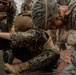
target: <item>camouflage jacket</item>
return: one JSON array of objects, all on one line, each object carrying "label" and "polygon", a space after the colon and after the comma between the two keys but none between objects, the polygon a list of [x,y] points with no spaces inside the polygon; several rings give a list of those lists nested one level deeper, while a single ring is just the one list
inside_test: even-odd
[{"label": "camouflage jacket", "polygon": [[68,9],[66,13],[65,12],[66,15],[64,21],[64,22],[61,28],[63,28],[67,30],[74,29],[76,29],[76,0],[72,0],[74,1],[70,0],[72,1],[68,4]]},{"label": "camouflage jacket", "polygon": [[70,0],[57,0],[58,4],[63,5],[68,5]]},{"label": "camouflage jacket", "polygon": [[22,12],[26,10],[25,8],[26,6],[26,2],[23,2],[21,6],[21,12]]},{"label": "camouflage jacket", "polygon": [[[76,30],[69,30],[67,33],[65,33],[66,36],[64,37],[64,36],[61,37],[65,38],[64,42],[66,40],[67,45],[73,46],[71,47],[70,56],[71,57],[71,64],[70,64],[64,68],[64,70],[61,73],[60,75],[76,75]],[[66,38],[65,38],[66,37]]]},{"label": "camouflage jacket", "polygon": [[16,6],[14,0],[9,0],[8,4],[2,9],[0,11],[0,30],[4,32],[10,31],[11,28],[13,24],[15,13],[16,15]]},{"label": "camouflage jacket", "polygon": [[31,0],[29,3],[25,1],[22,3],[21,8],[21,12],[28,10],[31,10],[31,8],[37,0]]},{"label": "camouflage jacket", "polygon": [[12,43],[12,47],[16,47],[19,46],[20,47],[25,46],[26,49],[32,52],[31,54],[33,54],[30,56],[34,56],[33,57],[41,53],[42,53],[43,49],[43,46],[48,39],[48,35],[44,32],[41,30],[37,30],[32,29],[28,30],[26,32],[22,32],[10,33],[10,35]]}]

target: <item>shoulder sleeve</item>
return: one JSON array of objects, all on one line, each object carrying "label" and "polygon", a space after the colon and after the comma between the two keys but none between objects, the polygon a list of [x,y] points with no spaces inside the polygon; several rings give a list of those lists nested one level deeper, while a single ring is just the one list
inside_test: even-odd
[{"label": "shoulder sleeve", "polygon": [[31,42],[39,43],[39,45],[43,45],[47,40],[47,37],[45,33],[44,32],[31,29],[25,32],[20,32],[10,33],[10,37],[12,44],[12,46],[16,46],[25,44]]},{"label": "shoulder sleeve", "polygon": [[27,40],[28,40],[34,37],[36,35],[28,32],[16,32],[14,33],[10,33],[11,45],[14,46],[20,45],[21,43],[25,43],[26,41]]}]

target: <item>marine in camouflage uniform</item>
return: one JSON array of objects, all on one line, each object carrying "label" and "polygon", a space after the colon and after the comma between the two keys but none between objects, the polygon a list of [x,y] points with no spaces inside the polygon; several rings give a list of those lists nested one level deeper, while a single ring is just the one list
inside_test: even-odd
[{"label": "marine in camouflage uniform", "polygon": [[[72,2],[68,5],[70,6],[68,7],[72,8],[70,7],[74,5],[73,9],[70,9],[72,11],[71,12],[68,16],[68,21],[67,25],[68,25],[70,31],[67,31],[66,34],[63,35],[61,39],[61,42],[65,41],[63,42],[65,43],[66,41],[68,45],[72,46],[71,49],[71,64],[70,64],[62,71],[60,75],[76,75],[76,0],[74,0],[72,1],[73,0],[71,0]],[[73,1],[74,1],[74,4],[73,2]],[[70,30],[71,29],[73,30]]]},{"label": "marine in camouflage uniform", "polygon": [[[49,1],[51,2],[49,6],[48,7],[50,6],[51,7],[50,9],[49,7],[50,11],[47,11],[48,10],[47,7],[47,3],[50,3],[48,2],[45,0],[46,1],[42,0],[44,1],[42,2],[39,0],[37,0],[39,1],[35,3],[38,4],[36,3],[40,3],[37,5],[38,7],[36,8],[36,4],[35,7],[35,9],[33,9],[32,15],[33,21],[36,27],[36,32],[38,29],[38,32],[41,31],[45,32],[42,30],[46,29],[46,30],[50,28],[52,28],[54,27],[49,25],[51,24],[52,26],[52,19],[55,18],[57,12],[58,8],[57,9],[56,3],[54,5],[53,3],[54,0],[53,1],[51,0]],[[18,65],[14,65],[13,67],[13,65],[5,64],[6,67],[13,73],[18,73],[24,70],[36,70],[36,67],[38,69],[44,66],[39,64],[41,63],[39,62],[40,60],[39,61],[37,56],[37,63],[32,63],[35,59],[36,61],[36,57],[34,58],[33,59]],[[23,35],[26,37],[26,34],[25,36],[24,33],[20,33],[22,32],[18,33],[20,32],[16,33],[17,34],[13,33],[9,34],[11,35],[11,38],[15,39],[14,40],[14,43],[12,40],[13,43],[17,44],[18,43],[19,45],[19,41],[20,41],[20,45],[22,40],[23,42],[23,39],[27,39],[28,38],[21,37],[22,38],[18,38],[22,35],[23,37]],[[48,44],[51,42],[48,43],[48,41],[43,45],[43,49],[47,49],[45,47],[49,48],[50,47],[46,44]],[[17,36],[18,42],[16,39],[16,41],[15,40],[16,38],[12,36],[12,35]],[[52,7],[54,8],[52,9],[51,10],[52,6],[50,5],[53,4],[53,6],[55,5],[56,7]],[[28,39],[29,37],[30,38],[31,35],[29,34],[27,34],[27,37],[29,35]],[[62,19],[61,18],[57,18],[56,16],[56,19],[61,19],[62,22]],[[50,45],[51,49],[53,47],[54,49],[54,46],[51,47],[51,45]],[[38,8],[38,9],[42,9],[40,10],[38,10],[37,12],[37,8]],[[34,40],[38,40],[38,36],[37,38]],[[46,14],[45,16],[44,13],[45,15],[45,10],[46,10]],[[36,42],[39,47],[38,43],[40,42]],[[47,14],[48,12],[49,14],[47,16]],[[34,49],[32,47],[29,48]],[[40,5],[41,3],[42,5],[43,6]],[[27,33],[29,31],[28,29]],[[39,50],[41,48],[40,46]],[[45,67],[47,65],[46,63]],[[35,33],[34,31],[33,34]],[[26,45],[28,46],[27,43]],[[46,9],[44,8],[46,7]],[[8,37],[10,38],[10,36]],[[40,43],[42,43],[41,41]],[[43,58],[45,58],[44,56]],[[32,65],[32,69],[31,67]],[[52,14],[54,15],[51,15]],[[20,40],[21,39],[21,42]],[[28,41],[27,42],[28,44]],[[16,42],[17,41],[17,43]]]},{"label": "marine in camouflage uniform", "polygon": [[[64,14],[66,15],[63,21],[64,21],[61,27],[57,29],[59,29],[58,39],[59,38],[61,38],[63,34],[66,34],[66,32],[72,29],[76,29],[76,22],[75,24],[76,20],[76,15],[75,17],[76,13],[75,15],[76,11],[76,0],[70,0],[68,4],[68,9],[66,13]],[[61,45],[59,41],[59,43],[60,49],[66,49],[65,45],[65,41],[63,41],[62,43],[61,41]],[[60,39],[59,40],[60,42]],[[61,47],[62,47],[63,48],[61,48]]]},{"label": "marine in camouflage uniform", "polygon": [[[23,32],[27,31],[29,29],[33,28],[34,25],[33,24],[31,16],[31,7],[32,9],[31,4],[31,0],[24,0],[24,1],[22,5],[22,11],[23,12],[19,13],[14,22],[14,27],[16,32],[20,31]],[[29,58],[28,54],[29,55],[28,51],[25,51],[25,47],[23,46],[20,47],[20,46],[16,47],[13,47],[12,54],[13,52],[14,57],[15,57],[21,60],[21,61],[25,61]],[[26,9],[24,8],[27,7]],[[25,4],[25,5],[24,6],[24,4]]]},{"label": "marine in camouflage uniform", "polygon": [[11,29],[13,25],[14,18],[16,14],[16,6],[14,1],[12,0],[0,0],[0,3],[3,3],[4,7],[0,9],[0,22],[1,20],[0,28],[2,32],[7,32],[11,31]]},{"label": "marine in camouflage uniform", "polygon": [[[76,0],[70,0],[68,3],[67,8],[68,6],[67,12],[66,10],[65,16],[63,21],[64,21],[60,28],[63,29],[70,30],[71,29],[75,29],[75,26],[72,25],[76,25],[72,23],[75,23],[75,16],[76,4]],[[64,8],[66,8],[66,6],[62,6]],[[59,6],[59,10],[60,8],[61,6]],[[58,27],[58,29],[59,29],[59,28]]]},{"label": "marine in camouflage uniform", "polygon": [[72,46],[71,49],[70,55],[71,59],[71,63],[65,67],[63,71],[62,71],[60,75],[76,75],[76,30],[70,30],[70,31],[66,33],[68,34],[64,34],[67,36],[65,40],[67,40],[67,44],[71,46]]},{"label": "marine in camouflage uniform", "polygon": [[[16,12],[16,6],[13,0],[0,0],[0,8],[1,6],[0,11],[0,32],[10,32],[13,26],[13,23]],[[7,50],[5,49],[9,49],[10,47],[10,43],[9,45],[10,41],[3,39],[0,38],[0,49],[1,49],[5,50],[4,52],[3,57],[4,55],[4,61],[7,62],[9,60],[6,60],[10,57],[9,56],[5,51]]]},{"label": "marine in camouflage uniform", "polygon": [[24,0],[24,1],[21,6],[21,12],[28,10],[30,11],[32,6],[36,3],[37,0]]},{"label": "marine in camouflage uniform", "polygon": [[[19,14],[16,18],[14,22],[14,28],[17,33],[18,31],[21,32],[19,31],[23,32],[28,31],[26,30],[31,29],[35,26],[34,25],[32,21],[31,14],[29,15],[24,15],[28,13],[25,12],[23,12]],[[28,51],[25,51],[25,47],[24,46],[18,47],[20,46],[16,47],[13,47],[12,52],[14,56],[15,57],[21,60],[22,61],[26,61],[26,57],[28,60],[28,58],[27,54],[28,56]]]},{"label": "marine in camouflage uniform", "polygon": [[[16,65],[13,66],[6,63],[5,65],[7,68],[8,69],[13,73],[19,73],[25,70],[26,72],[26,70],[30,70],[32,71],[40,69],[45,70],[47,70],[47,68],[50,70],[56,67],[57,67],[57,62],[60,56],[59,51],[55,49],[54,44],[53,46],[53,42],[51,38],[47,33],[46,30],[47,30],[51,27],[46,25],[49,25],[44,22],[44,25],[41,21],[41,24],[39,19],[38,21],[34,18],[38,17],[42,17],[40,18],[44,19],[42,14],[42,16],[38,15],[40,16],[35,16],[38,14],[35,14],[39,12],[35,11],[38,9],[36,8],[35,10],[35,7],[39,4],[41,4],[39,7],[41,9],[42,9],[41,5],[42,5],[42,0],[38,0],[38,1],[34,7],[32,11],[32,16],[34,23],[36,27],[33,29],[34,28],[30,29],[29,29],[24,32],[20,32],[10,33],[10,39],[12,43],[12,48],[13,46],[15,47],[20,46],[18,47],[24,46],[25,48],[25,52],[28,52],[28,54],[25,53],[24,57],[25,56],[30,57],[24,61],[27,61],[20,64]],[[53,17],[57,14],[57,6],[58,8],[56,0],[51,1],[49,0],[45,2],[44,0],[43,1],[44,4],[43,5],[44,10],[43,8],[44,12],[46,9],[45,7],[46,2],[47,2],[48,4],[49,3],[48,5],[50,9],[49,13],[48,17],[49,15],[49,21],[47,23],[51,24],[53,22],[51,22]],[[43,13],[45,14],[47,12]],[[53,8],[52,10],[53,7],[54,9],[53,11]],[[54,13],[52,12],[54,11]],[[50,7],[52,7],[52,8],[51,8]],[[54,15],[51,15],[52,14]],[[36,21],[38,22],[35,22]]]}]

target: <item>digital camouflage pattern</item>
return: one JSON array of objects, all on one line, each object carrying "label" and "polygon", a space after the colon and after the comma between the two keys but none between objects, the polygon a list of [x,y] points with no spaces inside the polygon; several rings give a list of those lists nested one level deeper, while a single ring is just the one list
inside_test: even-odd
[{"label": "digital camouflage pattern", "polygon": [[[63,47],[63,43],[64,45],[67,41],[67,44],[72,46],[71,51],[71,61],[72,63],[67,66],[61,73],[60,75],[75,75],[76,73],[76,59],[75,61],[76,57],[76,50],[75,52],[76,48],[76,45],[73,44],[76,42],[75,39],[76,41],[76,30],[75,32],[76,28],[76,4],[75,7],[71,10],[73,11],[68,15],[67,16],[64,22],[65,22],[64,25],[66,25],[66,30],[69,30],[68,32],[66,31],[66,32],[62,34],[62,38],[61,36],[60,39],[66,39],[61,41]],[[72,5],[73,2],[70,2],[69,6],[69,10],[73,4]],[[76,0],[72,0],[74,1],[75,5],[76,3]],[[71,29],[75,29],[74,30],[70,30]],[[61,32],[62,32],[62,31],[61,30]],[[63,34],[64,34],[65,35],[63,35]]]},{"label": "digital camouflage pattern", "polygon": [[[73,0],[71,0],[69,3],[68,7],[69,5],[69,8],[67,12],[68,12],[68,13],[66,17],[65,18],[64,23],[62,29],[64,26],[64,29],[69,30],[73,29],[76,30],[76,0],[71,1]],[[69,11],[71,12],[69,13],[68,11]],[[74,5],[74,6],[73,7],[73,5]]]},{"label": "digital camouflage pattern", "polygon": [[75,25],[76,19],[75,21],[76,17],[75,14],[76,16],[76,11],[75,13],[76,9],[76,0],[72,0],[74,1],[70,0],[69,4],[68,5],[68,9],[66,13],[65,14],[64,22],[63,23],[61,27],[59,28],[67,30],[74,29],[75,29]]},{"label": "digital camouflage pattern", "polygon": [[63,5],[68,5],[70,1],[71,0],[57,0],[58,4]]},{"label": "digital camouflage pattern", "polygon": [[16,6],[14,1],[13,0],[9,0],[7,5],[4,5],[6,6],[2,9],[0,9],[0,29],[2,32],[6,32],[10,31],[13,25],[14,18],[16,14]]},{"label": "digital camouflage pattern", "polygon": [[[36,49],[35,49],[37,47],[31,48],[30,44],[33,43],[34,46],[34,41],[36,41],[36,42],[39,41],[37,44],[39,44],[40,47],[42,48],[43,45],[44,45],[44,44],[48,40],[48,36],[42,30],[41,31],[32,30],[32,29],[25,32],[17,32],[16,34],[15,33],[12,33],[10,35],[11,36],[12,44],[13,46],[21,45],[19,43],[22,42],[21,44],[27,44],[25,42],[27,42],[29,44],[27,45],[27,50],[30,47],[30,49],[29,50],[33,51],[34,48],[34,52]],[[38,38],[37,40],[36,38]],[[40,38],[41,40],[39,40]],[[43,41],[42,43],[41,41]],[[41,51],[41,50],[38,50]],[[41,35],[39,36],[39,35]],[[20,37],[18,38],[18,37]],[[28,32],[28,33],[27,33]],[[42,38],[42,39],[41,38]],[[28,42],[29,42],[29,43]],[[31,49],[32,49],[32,50]],[[35,54],[36,54],[36,53]]]},{"label": "digital camouflage pattern", "polygon": [[57,68],[58,64],[58,60],[60,56],[59,55],[59,51],[58,51],[55,49],[48,48],[48,49],[45,50],[45,51],[34,58],[28,61],[30,64],[30,70],[33,71],[40,69],[39,70],[51,71],[53,69]]},{"label": "digital camouflage pattern", "polygon": [[31,10],[34,5],[35,4],[37,0],[24,0],[24,1],[21,6],[21,12],[28,10]]},{"label": "digital camouflage pattern", "polygon": [[74,45],[74,44],[76,41],[75,42],[76,36],[76,31],[75,30],[71,30],[69,33],[67,40],[67,44],[70,45]]},{"label": "digital camouflage pattern", "polygon": [[37,28],[45,29],[49,29],[52,27],[50,26],[52,22],[52,18],[53,20],[56,15],[57,15],[58,11],[58,5],[56,0],[38,0],[35,4],[32,9],[32,16],[33,22]]},{"label": "digital camouflage pattern", "polygon": [[[62,40],[61,43],[64,44],[65,44],[66,41],[67,43],[67,44],[72,46],[71,51],[71,61],[72,63],[65,67],[65,68],[61,73],[60,75],[76,75],[76,47],[75,43],[76,37],[76,30],[75,32],[76,28],[76,0],[70,0],[69,5],[68,3],[69,8],[68,11],[75,3],[75,6],[71,9],[72,13],[71,11],[70,14],[65,17],[64,24],[63,24],[66,28],[64,29],[69,30],[70,30],[70,31],[67,32],[67,30],[65,34],[64,32],[64,37],[62,34],[62,38],[66,40]],[[73,29],[75,30],[71,30],[69,29]]]},{"label": "digital camouflage pattern", "polygon": [[[16,5],[14,1],[15,0],[0,0],[1,2],[8,1],[4,3],[6,4],[5,5],[4,8],[0,9],[0,32],[7,32],[11,31],[11,29],[13,25],[14,18],[16,14]],[[10,41],[9,40],[1,39],[0,37],[0,49],[4,51],[3,53],[4,61],[4,62],[8,62],[12,61],[12,59],[10,60],[11,55],[10,50],[8,54],[6,51],[7,49],[8,51],[11,47],[10,46]]]},{"label": "digital camouflage pattern", "polygon": [[[24,46],[25,47],[25,51],[30,51],[27,53],[29,53],[28,57],[30,54],[30,57],[25,61],[29,62],[30,66],[31,71],[32,70],[35,70],[45,66],[49,64],[50,62],[49,58],[50,60],[51,58],[50,59],[52,51],[53,50],[54,52],[53,48],[51,51],[51,47],[49,51],[49,49],[43,49],[43,46],[47,41],[49,37],[48,36],[43,30],[36,29],[36,30],[33,29],[29,30],[31,29],[27,30],[26,32],[22,32],[10,33],[11,41],[12,41],[12,45],[10,46],[15,47],[19,47],[17,46],[21,47]],[[37,18],[35,19],[34,17],[38,15],[40,18],[42,14],[42,10],[43,11],[41,8],[41,14],[37,14],[34,16],[32,17],[36,20],[37,19],[39,18]],[[56,53],[57,52],[55,52],[58,57],[59,59],[59,52]],[[38,4],[40,2],[41,4],[41,0],[39,0]],[[35,12],[34,11],[33,9],[33,16]],[[44,65],[45,61],[47,61],[46,64],[45,63]],[[50,0],[48,1],[52,1],[54,0]],[[72,19],[72,15],[70,18]],[[40,20],[40,22],[38,24],[42,22]],[[26,55],[24,54],[21,55],[25,55],[23,57]],[[38,10],[35,11],[38,12]],[[37,27],[39,26],[37,25],[36,25]],[[43,6],[44,8],[44,3]],[[40,26],[42,25],[41,23]],[[57,61],[56,59],[55,62]],[[70,20],[69,22],[71,22]],[[56,49],[55,51],[57,51]],[[34,59],[31,59],[32,58]]]},{"label": "digital camouflage pattern", "polygon": [[[26,61],[29,62],[30,66],[30,70],[36,70],[44,67],[48,65],[53,61],[55,61],[56,62],[59,58],[59,52],[56,50],[50,48],[46,49],[43,49],[43,46],[48,39],[49,38],[47,34],[41,30],[38,30],[30,29],[25,32],[22,32],[10,33],[10,35],[12,43],[12,48],[14,46],[18,47],[16,46],[21,46],[19,47],[24,46],[25,48],[25,52],[26,50],[29,51],[29,56],[30,54],[29,60]],[[25,54],[21,54],[24,55],[23,58],[25,55]],[[55,57],[56,54],[56,59]]]},{"label": "digital camouflage pattern", "polygon": [[[69,36],[67,40],[68,40],[67,44],[68,42],[71,46],[72,44],[71,53],[71,64],[70,64],[66,67],[65,68],[61,73],[60,75],[76,75],[76,44],[75,40],[76,42],[75,36],[76,38],[76,31],[71,31],[71,35],[70,33]],[[74,38],[74,39],[73,40],[73,38]]]},{"label": "digital camouflage pattern", "polygon": [[13,25],[14,19],[15,19],[16,11],[16,2],[15,4],[14,0],[9,0],[9,2],[7,8],[7,22],[8,30],[10,30]]},{"label": "digital camouflage pattern", "polygon": [[31,10],[32,6],[33,6],[34,2],[33,0],[24,0],[24,1],[21,6],[21,12],[28,10]]},{"label": "digital camouflage pattern", "polygon": [[[67,36],[67,44],[72,46],[71,51],[71,61],[72,63],[67,66],[62,72],[60,75],[75,75],[76,73],[76,31],[75,30],[76,30],[76,10],[76,6],[75,6],[71,14],[70,13],[69,24],[67,24],[72,26],[69,28],[74,29],[75,29],[70,31],[69,32]],[[75,1],[75,3],[76,3],[76,2]],[[71,22],[71,23],[70,24],[70,22]]]},{"label": "digital camouflage pattern", "polygon": [[[42,52],[42,48],[44,44],[48,40],[48,38],[46,35],[43,31],[30,30],[22,33],[22,32],[19,32],[15,34],[12,33],[12,34],[10,34],[11,35],[12,45],[13,47],[17,47],[18,48],[19,47],[20,49],[16,49],[17,50],[13,49],[14,55],[16,57],[19,58],[20,60],[25,61],[31,58],[31,55],[32,57],[35,56]],[[21,54],[17,56],[17,54]],[[29,33],[26,33],[29,32]],[[22,34],[24,34],[22,35]],[[23,35],[25,35],[23,36]],[[26,36],[24,37],[24,36]],[[38,40],[37,39],[38,38]],[[37,41],[39,41],[37,42]],[[25,46],[23,47],[23,46]],[[16,53],[16,52],[18,52]],[[21,56],[19,57],[19,56]],[[26,39],[25,39],[26,38]],[[41,40],[40,40],[41,39]],[[26,40],[26,41],[25,41]],[[39,47],[40,46],[40,47]],[[21,49],[21,50],[20,49]],[[15,51],[14,51],[15,50]],[[15,55],[16,54],[16,55]],[[27,57],[27,58],[26,58]]]},{"label": "digital camouflage pattern", "polygon": [[62,72],[60,75],[75,75],[76,74],[74,68],[72,64],[69,64]]},{"label": "digital camouflage pattern", "polygon": [[[69,7],[66,13],[68,12],[68,14],[65,16],[64,22],[61,27],[60,27],[61,29],[59,29],[59,34],[58,34],[58,38],[60,38],[59,41],[60,41],[61,38],[65,38],[67,35],[64,35],[64,34],[66,34],[67,31],[71,30],[71,29],[74,29],[75,30],[76,29],[76,0],[74,0],[73,1],[71,0],[68,5]],[[66,41],[61,41],[61,43],[63,47],[63,44],[65,44]],[[73,6],[73,5],[75,5]],[[63,35],[64,35],[64,36]],[[63,36],[63,37],[62,36]]]},{"label": "digital camouflage pattern", "polygon": [[26,11],[26,6],[27,8],[26,1],[25,0],[24,1],[21,6],[21,12]]},{"label": "digital camouflage pattern", "polygon": [[76,75],[76,43],[72,46],[71,51],[71,58],[72,64],[74,68],[75,73]]}]

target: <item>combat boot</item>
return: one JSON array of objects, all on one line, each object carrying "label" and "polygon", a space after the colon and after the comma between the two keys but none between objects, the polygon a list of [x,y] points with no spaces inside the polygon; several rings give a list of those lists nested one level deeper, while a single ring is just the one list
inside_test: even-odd
[{"label": "combat boot", "polygon": [[22,73],[20,72],[25,71],[29,69],[29,63],[27,62],[23,62],[25,63],[22,63],[14,65],[11,65],[7,63],[6,62],[4,66],[6,67],[7,71],[12,73],[17,74]]}]

